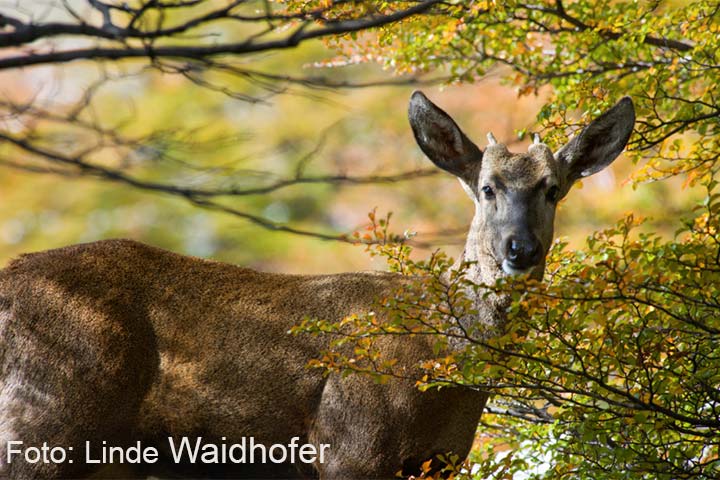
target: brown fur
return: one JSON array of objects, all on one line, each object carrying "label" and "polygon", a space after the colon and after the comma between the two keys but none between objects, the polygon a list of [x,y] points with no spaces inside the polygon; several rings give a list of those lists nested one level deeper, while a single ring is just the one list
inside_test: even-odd
[{"label": "brown fur", "polygon": [[[202,436],[208,439],[250,437],[263,444],[286,443],[292,437],[331,445],[329,461],[319,469],[329,477],[390,477],[403,466],[452,450],[465,456],[486,396],[457,390],[445,395],[419,393],[410,382],[379,385],[363,377],[329,378],[304,367],[310,359],[318,357],[325,341],[308,335],[299,340],[286,332],[306,316],[335,319],[366,311],[376,298],[393,293],[399,282],[397,275],[371,272],[309,277],[261,273],[221,263],[182,256],[128,240],[110,240],[22,256],[0,273],[0,294],[12,313],[2,330],[2,379],[14,369],[51,394],[48,398],[26,393],[13,405],[2,406],[13,412],[12,431],[20,433],[27,444],[82,445],[85,440],[120,442],[141,439],[162,445],[166,435]],[[19,470],[9,470],[13,478],[84,475],[79,463],[36,471],[18,462]],[[409,364],[429,356],[425,341],[403,342],[392,340],[388,348],[398,349]],[[409,411],[416,412],[422,429],[406,420]],[[457,424],[447,419],[448,411],[458,418]],[[24,425],[26,417],[34,426]]]},{"label": "brown fur", "polygon": [[[128,240],[109,240],[21,256],[0,272],[0,413],[0,475],[15,479],[71,477],[93,473],[82,462],[55,464],[4,463],[6,440],[23,440],[26,446],[44,443],[82,450],[85,441],[121,445],[140,440],[163,447],[166,436],[201,436],[210,442],[236,443],[240,437],[254,437],[259,444],[286,444],[296,435],[304,442],[331,444],[325,463],[314,465],[321,478],[390,478],[402,469],[408,474],[436,454],[452,452],[463,458],[467,455],[488,394],[458,387],[420,393],[411,380],[395,379],[381,385],[362,375],[344,377],[305,368],[326,346],[327,338],[289,335],[288,330],[306,317],[334,320],[372,309],[377,299],[391,295],[410,280],[395,274],[372,272],[311,276],[262,273],[222,263],[183,256]],[[599,145],[615,157],[627,139],[610,148],[593,133],[593,123],[557,158],[543,145],[532,147],[529,155],[512,155],[500,144],[481,152],[447,115],[418,93],[411,100],[410,121],[420,146],[437,165],[459,176],[477,208],[462,260],[476,261],[468,276],[477,283],[492,282],[502,274],[502,255],[494,240],[519,227],[541,235],[545,252],[551,238],[554,207],[545,200],[547,184],[532,195],[524,191],[542,177],[560,183],[565,194],[574,177],[596,165],[583,160],[581,173],[573,165]],[[382,339],[381,349],[409,370],[432,355],[431,338],[390,337]],[[244,470],[194,470],[189,466],[157,465],[158,471],[197,476],[298,476],[292,468]],[[478,316],[464,320],[489,333],[502,326],[506,298],[477,297]],[[627,102],[599,119],[602,132],[620,122],[625,127],[610,140],[627,133]],[[487,200],[480,192],[493,174],[505,184],[507,192]],[[541,275],[543,264],[537,264],[534,272]]]}]

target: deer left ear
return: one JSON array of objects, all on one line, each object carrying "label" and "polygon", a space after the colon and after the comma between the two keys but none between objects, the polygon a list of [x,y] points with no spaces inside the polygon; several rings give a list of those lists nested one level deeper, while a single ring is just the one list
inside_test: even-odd
[{"label": "deer left ear", "polygon": [[408,114],[411,127],[417,142],[421,149],[435,165],[459,177],[468,185],[475,185],[477,181],[478,170],[482,159],[482,152],[461,130],[449,115],[430,101],[422,92],[416,91],[411,97]]},{"label": "deer left ear", "polygon": [[617,104],[601,115],[584,128],[581,132],[558,151],[555,156],[565,173],[568,187],[574,182],[583,177],[591,175],[607,167],[622,151],[625,147],[633,130],[635,115],[634,107],[630,97],[624,97]]}]

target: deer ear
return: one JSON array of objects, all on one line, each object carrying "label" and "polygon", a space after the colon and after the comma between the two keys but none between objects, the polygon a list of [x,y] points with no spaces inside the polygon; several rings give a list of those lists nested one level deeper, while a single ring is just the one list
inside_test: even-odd
[{"label": "deer ear", "polygon": [[459,177],[470,185],[477,182],[478,171],[482,157],[482,152],[460,129],[449,115],[430,101],[421,91],[415,91],[411,96],[408,113],[410,124],[417,142],[421,149],[435,165]]},{"label": "deer ear", "polygon": [[619,102],[588,125],[576,136],[558,151],[555,156],[564,172],[569,185],[579,179],[593,174],[607,167],[622,151],[625,147],[633,130],[635,115],[633,104],[629,97],[624,97]]}]

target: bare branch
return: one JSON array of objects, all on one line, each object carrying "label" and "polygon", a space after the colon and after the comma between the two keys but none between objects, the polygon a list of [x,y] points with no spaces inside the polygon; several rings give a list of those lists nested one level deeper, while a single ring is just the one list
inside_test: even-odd
[{"label": "bare branch", "polygon": [[[189,164],[168,151],[178,151],[185,142],[177,131],[155,131],[138,138],[124,137],[121,124],[103,125],[95,114],[95,96],[107,83],[119,78],[107,73],[111,64],[130,59],[142,60],[142,65],[134,74],[142,75],[151,69],[183,76],[197,85],[242,101],[261,102],[278,93],[310,94],[299,89],[334,90],[386,85],[406,85],[419,82],[436,83],[443,79],[424,80],[414,77],[374,81],[348,81],[320,75],[306,76],[283,75],[245,67],[238,59],[246,55],[293,48],[310,40],[344,35],[390,24],[427,11],[440,0],[388,2],[381,11],[374,6],[346,0],[335,0],[321,6],[297,10],[286,9],[285,4],[242,0],[217,3],[203,0],[167,1],[157,0],[129,3],[104,0],[86,0],[84,10],[80,4],[61,0],[49,4],[51,9],[57,7],[69,21],[53,16],[40,20],[33,11],[17,8],[16,13],[0,15],[0,48],[6,50],[0,59],[0,70],[43,65],[55,65],[84,60],[100,66],[99,78],[84,89],[82,97],[70,106],[44,101],[42,107],[35,98],[22,102],[7,100],[0,102],[7,127],[0,129],[0,141],[17,149],[18,157],[0,159],[0,166],[32,173],[57,175],[65,177],[90,177],[126,185],[136,189],[182,197],[195,205],[232,215],[269,230],[354,243],[343,235],[321,233],[278,224],[260,216],[221,204],[219,198],[272,194],[302,184],[326,184],[344,186],[403,182],[436,174],[432,169],[417,169],[388,174],[353,175],[345,172],[306,175],[306,165],[319,149],[320,144],[298,161],[294,173],[280,177],[269,172],[252,172],[265,178],[259,185],[229,185],[224,177],[218,185],[217,169]],[[201,185],[154,181],[133,172],[134,165],[151,166],[162,161],[200,173],[210,180]],[[261,88],[266,94],[248,93],[218,81],[210,73],[234,76]],[[226,28],[227,22],[236,22],[260,28],[250,28],[244,38],[220,41],[218,33]],[[109,150],[120,162],[110,165],[99,159]],[[446,238],[451,233],[441,231],[438,238]],[[171,10],[181,14],[164,15]],[[67,43],[64,38],[81,41]]]},{"label": "bare branch", "polygon": [[[310,20],[305,20],[290,34],[278,39],[259,41],[251,37],[241,42],[215,44],[211,45],[156,45],[148,42],[141,46],[95,47],[52,51],[43,53],[33,52],[10,56],[0,59],[0,70],[38,65],[67,63],[79,60],[95,60],[114,61],[137,58],[169,58],[198,60],[225,55],[244,55],[266,51],[293,48],[308,40],[351,33],[387,25],[426,11],[440,0],[426,0],[412,7],[384,15],[370,15],[354,19],[325,21],[320,27],[310,27]],[[10,34],[0,35],[0,45],[5,46],[25,44],[45,36],[73,33],[80,35],[89,35],[112,40],[124,33],[113,28],[108,30],[107,25],[99,29],[85,25],[76,25],[67,31],[63,31],[63,27],[57,24],[45,25],[45,30],[39,33],[34,26],[25,26]],[[96,2],[104,12],[102,3]],[[16,39],[13,35],[20,35],[20,40]],[[224,17],[217,12],[218,19]],[[259,16],[256,20],[265,19]]]}]

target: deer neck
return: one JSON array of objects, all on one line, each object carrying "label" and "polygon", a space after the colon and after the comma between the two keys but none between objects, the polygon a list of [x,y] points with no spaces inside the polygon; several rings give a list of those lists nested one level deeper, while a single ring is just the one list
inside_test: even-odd
[{"label": "deer neck", "polygon": [[484,230],[481,220],[477,214],[473,219],[467,238],[464,251],[453,267],[456,271],[465,268],[465,278],[469,280],[474,284],[482,286],[476,291],[469,286],[464,293],[473,300],[477,314],[468,316],[462,320],[466,328],[470,327],[482,337],[487,337],[501,333],[504,329],[507,318],[506,309],[511,301],[510,295],[493,291],[488,293],[488,289],[481,285],[492,286],[499,279],[505,275],[489,248],[488,242],[482,238]]}]

